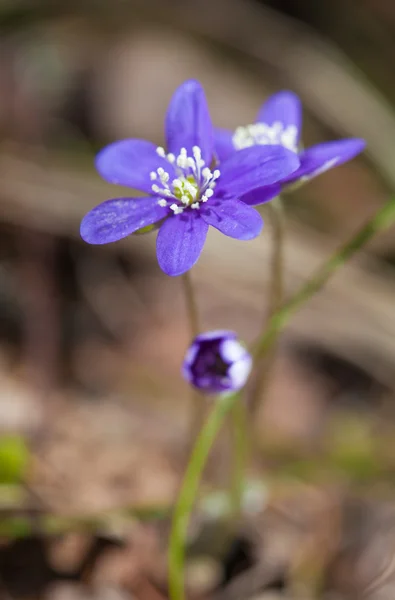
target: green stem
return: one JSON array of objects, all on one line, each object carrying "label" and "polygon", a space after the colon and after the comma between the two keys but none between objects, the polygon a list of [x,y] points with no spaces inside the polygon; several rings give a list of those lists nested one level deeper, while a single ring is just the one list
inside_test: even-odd
[{"label": "green stem", "polygon": [[[191,340],[199,333],[200,330],[197,303],[190,273],[189,271],[182,275],[182,282],[190,330]],[[201,428],[204,419],[205,409],[205,403],[201,396],[196,390],[192,389],[191,394],[191,419],[189,427],[187,455],[188,456],[192,448],[197,435]]]},{"label": "green stem", "polygon": [[185,547],[190,516],[195,502],[202,473],[206,463],[211,448],[217,436],[226,415],[240,399],[239,394],[231,394],[219,397],[215,402],[214,406],[198,436],[188,465],[174,511],[172,526],[169,543],[169,592],[171,600],[185,600],[184,579]]},{"label": "green stem", "polygon": [[194,338],[199,332],[199,324],[197,304],[190,274],[189,271],[182,275],[183,288],[190,329],[191,338]]},{"label": "green stem", "polygon": [[[272,251],[268,309],[263,328],[264,333],[268,323],[280,308],[283,302],[284,253],[284,247],[285,227],[283,206],[280,195],[268,205],[272,228]],[[252,394],[250,408],[252,417],[254,417],[266,393],[275,359],[278,342],[278,335],[273,335],[265,355],[258,366],[256,382]]]},{"label": "green stem", "polygon": [[353,238],[337,250],[312,276],[272,317],[269,322],[266,330],[254,345],[253,352],[256,361],[261,359],[271,347],[279,332],[286,324],[294,313],[308,300],[325,285],[331,275],[349,259],[378,233],[395,222],[395,195],[383,206],[365,226],[361,228]]},{"label": "green stem", "polygon": [[231,500],[232,526],[236,526],[242,513],[242,505],[245,477],[245,473],[248,455],[248,445],[247,430],[248,424],[246,416],[246,411],[244,403],[242,401],[234,403],[231,411],[233,440],[233,460],[232,471],[231,494]]}]

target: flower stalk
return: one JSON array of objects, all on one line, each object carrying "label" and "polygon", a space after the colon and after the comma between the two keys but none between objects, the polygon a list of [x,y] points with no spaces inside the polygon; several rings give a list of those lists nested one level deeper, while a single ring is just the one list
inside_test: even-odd
[{"label": "flower stalk", "polygon": [[185,551],[188,527],[191,513],[197,496],[201,476],[210,452],[219,432],[225,417],[236,403],[240,401],[240,393],[221,395],[216,401],[205,423],[198,436],[186,471],[173,514],[172,528],[169,543],[169,595],[172,600],[185,600],[184,574],[185,570]]},{"label": "flower stalk", "polygon": [[271,318],[267,325],[266,331],[260,336],[253,346],[252,353],[256,362],[260,360],[272,346],[279,333],[296,311],[326,284],[330,277],[378,233],[387,228],[395,222],[395,195],[381,208],[377,211],[370,221],[364,226],[347,242],[336,251],[332,255],[312,276]]},{"label": "flower stalk", "polygon": [[181,280],[182,278],[183,290],[185,299],[185,303],[187,311],[191,338],[195,337],[199,332],[200,329],[199,324],[199,320],[197,304],[193,286],[190,273],[189,271],[182,275]]},{"label": "flower stalk", "polygon": [[[283,205],[281,197],[277,196],[274,200],[267,205],[272,227],[272,249],[268,308],[263,327],[262,336],[266,330],[267,324],[280,308],[283,302],[284,288],[284,247],[285,225]],[[278,335],[274,335],[271,340],[271,343],[261,361],[257,361],[257,376],[254,388],[252,394],[250,407],[251,415],[254,418],[266,393],[274,363],[276,355],[278,340]]]},{"label": "flower stalk", "polygon": [[[191,339],[198,335],[200,329],[199,322],[199,317],[196,298],[190,272],[188,271],[181,276],[189,326]],[[191,450],[195,440],[202,426],[205,412],[205,403],[203,398],[196,390],[192,388],[191,395],[191,413],[188,438],[188,455]]]},{"label": "flower stalk", "polygon": [[242,401],[234,403],[231,412],[233,458],[231,488],[231,522],[232,532],[239,522],[242,512],[243,495],[245,484],[247,463],[249,451],[248,438],[248,424],[245,406]]}]

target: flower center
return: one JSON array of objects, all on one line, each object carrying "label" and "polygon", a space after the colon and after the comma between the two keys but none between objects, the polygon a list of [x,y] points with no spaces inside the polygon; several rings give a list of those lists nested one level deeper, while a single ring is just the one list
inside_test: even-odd
[{"label": "flower center", "polygon": [[270,126],[264,123],[251,124],[244,127],[239,127],[236,129],[232,139],[234,147],[238,150],[255,145],[281,145],[290,150],[297,152],[297,136],[298,132],[295,125],[288,125],[286,128],[281,122],[277,121]]},{"label": "flower center", "polygon": [[194,146],[192,150],[192,156],[188,156],[186,148],[181,148],[179,155],[176,157],[173,153],[166,154],[162,147],[157,147],[157,154],[168,161],[173,166],[176,173],[177,177],[170,182],[170,175],[166,170],[161,167],[150,173],[150,177],[153,182],[152,189],[155,195],[160,196],[158,204],[163,207],[167,206],[176,214],[181,214],[186,208],[199,209],[201,204],[206,202],[213,195],[216,184],[221,172],[217,169],[213,171],[205,166],[205,162],[201,157],[201,150],[198,146]]}]

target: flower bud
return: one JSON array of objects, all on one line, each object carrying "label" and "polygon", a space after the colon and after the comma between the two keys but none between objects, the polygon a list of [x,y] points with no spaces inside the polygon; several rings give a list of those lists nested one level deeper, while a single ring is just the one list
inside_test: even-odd
[{"label": "flower bud", "polygon": [[238,341],[236,333],[229,331],[212,331],[198,335],[193,341],[186,353],[182,369],[183,376],[193,386],[203,392],[211,394],[236,391],[242,388],[246,382],[252,366],[252,358],[246,348]]}]

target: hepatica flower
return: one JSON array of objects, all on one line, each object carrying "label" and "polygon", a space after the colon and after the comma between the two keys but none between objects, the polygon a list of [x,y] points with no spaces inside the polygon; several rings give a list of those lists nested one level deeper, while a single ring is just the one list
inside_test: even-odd
[{"label": "hepatica flower", "polygon": [[183,377],[196,388],[206,393],[212,394],[224,392],[236,391],[242,388],[246,382],[252,367],[252,358],[245,347],[239,342],[235,333],[231,331],[212,331],[198,335],[193,341],[186,354],[182,369]]},{"label": "hepatica flower", "polygon": [[365,141],[358,138],[345,139],[317,144],[305,150],[300,150],[300,139],[302,119],[301,103],[297,95],[289,91],[283,91],[271,96],[262,106],[258,113],[256,123],[237,128],[234,132],[222,129],[217,129],[215,135],[216,152],[220,160],[226,160],[236,152],[258,145],[281,145],[299,156],[300,162],[299,168],[276,184],[263,189],[254,191],[244,197],[243,201],[252,206],[268,200],[276,196],[280,193],[282,186],[307,181],[320,174],[353,158],[365,148]]},{"label": "hepatica flower", "polygon": [[143,229],[159,228],[157,239],[157,256],[160,267],[167,275],[176,276],[188,271],[198,260],[210,225],[228,236],[241,240],[249,240],[260,234],[263,223],[257,211],[240,200],[241,196],[254,189],[273,184],[287,176],[299,167],[299,161],[295,153],[281,145],[245,147],[222,162],[218,169],[213,163],[214,151],[214,133],[204,92],[199,82],[191,80],[181,85],[175,92],[167,112],[165,123],[167,151],[148,141],[131,139],[116,142],[104,148],[97,156],[96,165],[98,171],[108,182],[134,188],[149,195],[144,197],[123,197],[109,200],[96,207],[85,216],[81,224],[81,236],[87,243],[100,244],[114,242]]}]

